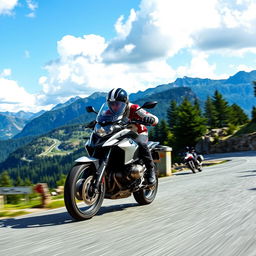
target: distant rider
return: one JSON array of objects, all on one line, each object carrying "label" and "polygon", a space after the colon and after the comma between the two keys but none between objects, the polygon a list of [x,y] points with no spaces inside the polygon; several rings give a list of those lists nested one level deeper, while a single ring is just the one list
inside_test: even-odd
[{"label": "distant rider", "polygon": [[201,162],[199,157],[194,147],[191,147],[187,146],[186,149],[186,151],[192,154],[194,158],[194,160],[193,158],[195,164],[197,165],[195,166],[201,165]]},{"label": "distant rider", "polygon": [[[143,109],[139,109],[140,107],[139,105],[135,104],[129,102],[128,94],[125,90],[121,88],[116,88],[118,89],[113,89],[108,93],[107,100],[108,105],[110,110],[114,111],[112,112],[123,114],[123,117],[129,120],[141,120],[149,125],[155,126],[158,122],[158,118],[155,116],[149,113]],[[134,131],[138,133],[138,138],[137,136],[136,141],[139,146],[140,154],[147,169],[146,171],[145,178],[150,186],[154,185],[156,182],[155,166],[152,157],[151,153],[148,148],[147,144],[148,140],[148,131],[145,125],[140,124],[136,124],[129,127]]]}]

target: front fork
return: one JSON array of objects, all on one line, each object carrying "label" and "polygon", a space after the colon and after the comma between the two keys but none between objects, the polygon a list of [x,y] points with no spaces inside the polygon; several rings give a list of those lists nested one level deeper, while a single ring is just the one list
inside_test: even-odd
[{"label": "front fork", "polygon": [[106,156],[100,165],[97,171],[96,172],[96,180],[94,186],[95,192],[98,193],[99,193],[99,190],[100,184],[102,180],[105,173],[106,168],[108,163],[111,151],[111,147],[106,155]]}]

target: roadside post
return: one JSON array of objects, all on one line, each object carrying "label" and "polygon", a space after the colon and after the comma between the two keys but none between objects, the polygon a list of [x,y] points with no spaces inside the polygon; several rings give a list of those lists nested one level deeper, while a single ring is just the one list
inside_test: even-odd
[{"label": "roadside post", "polygon": [[50,195],[47,183],[41,183],[37,184],[34,188],[34,189],[37,193],[41,194],[41,207],[44,208],[50,203],[51,199],[51,195]]},{"label": "roadside post", "polygon": [[4,196],[2,195],[0,195],[0,210],[4,208]]},{"label": "roadside post", "polygon": [[171,156],[172,148],[167,146],[162,146],[162,145],[157,148],[157,151],[159,154],[160,159],[157,162],[157,164],[159,172],[159,176],[170,176],[172,175],[172,171],[171,166],[172,168],[171,161]]}]

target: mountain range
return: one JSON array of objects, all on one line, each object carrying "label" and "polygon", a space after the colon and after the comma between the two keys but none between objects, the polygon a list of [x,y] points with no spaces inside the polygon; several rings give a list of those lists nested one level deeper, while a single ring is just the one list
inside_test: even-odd
[{"label": "mountain range", "polygon": [[[22,131],[13,138],[19,138],[27,136],[31,136],[40,135],[50,131],[61,126],[71,124],[83,124],[95,118],[95,114],[89,113],[85,111],[86,106],[92,105],[95,109],[99,110],[100,106],[106,101],[106,93],[95,93],[90,96],[84,99],[80,98],[69,105],[58,109],[46,112],[42,115],[34,119],[26,125]],[[146,101],[152,100],[160,102],[159,103],[156,108],[152,110],[152,113],[157,114],[161,119],[165,118],[167,108],[171,100],[176,100],[179,104],[183,98],[186,97],[190,99],[195,99],[196,95],[192,91],[190,88],[183,87],[181,88],[172,88],[168,89],[163,92],[156,93],[146,97],[143,97],[133,102],[141,105]]]},{"label": "mountain range", "polygon": [[6,140],[11,138],[17,134],[21,132],[25,125],[31,120],[39,116],[45,112],[46,111],[42,111],[35,113],[30,112],[20,111],[16,113],[12,112],[0,112],[0,140]]},{"label": "mountain range", "polygon": [[[4,112],[0,113],[0,139],[5,139],[12,138],[5,142],[0,142],[0,151],[2,148],[4,152],[0,152],[0,161],[4,160],[8,155],[20,146],[28,144],[33,138],[47,133],[61,126],[86,123],[94,119],[95,115],[85,111],[85,106],[92,105],[95,109],[99,110],[103,102],[105,102],[107,93],[101,92],[96,92],[85,98],[75,97],[64,103],[56,105],[51,111],[44,111],[35,114],[27,112],[21,111],[17,113]],[[161,119],[166,119],[166,111],[171,100],[176,100],[179,104],[185,96],[192,100],[196,98],[200,100],[202,108],[207,96],[212,96],[217,89],[230,104],[235,103],[241,106],[249,116],[255,101],[255,97],[253,91],[252,81],[256,81],[256,71],[247,72],[241,71],[226,79],[214,80],[206,78],[206,79],[186,77],[176,79],[174,82],[160,85],[156,87],[130,94],[130,101],[141,105],[146,101],[155,100],[159,102],[155,109],[149,110]]]},{"label": "mountain range", "polygon": [[247,115],[250,115],[252,108],[255,104],[255,98],[253,88],[252,81],[256,81],[256,70],[250,72],[240,71],[227,79],[214,80],[206,78],[206,79],[186,77],[181,78],[177,78],[174,82],[160,85],[154,88],[150,88],[145,91],[140,91],[135,94],[131,94],[130,97],[136,99],[142,96],[146,96],[147,97],[157,92],[161,92],[167,90],[171,88],[183,87],[187,87],[191,88],[193,92],[197,95],[203,107],[204,102],[208,96],[213,96],[215,90],[218,90],[228,102],[230,104],[236,103],[238,105],[244,110]]},{"label": "mountain range", "polygon": [[[256,71],[247,72],[241,71],[226,79],[217,80],[185,77],[176,79],[173,83],[160,85],[154,88],[150,88],[144,91],[137,92],[130,95],[130,100],[135,103],[142,104],[146,101],[155,99],[161,103],[152,111],[162,119],[166,117],[165,114],[167,106],[171,99],[175,99],[179,104],[181,96],[188,95],[196,97],[200,100],[202,107],[204,102],[208,96],[213,96],[215,90],[218,90],[230,104],[237,103],[249,115],[255,102],[253,91],[252,81],[256,80]],[[96,92],[86,98],[73,98],[66,103],[61,105],[58,105],[50,111],[44,113],[38,117],[33,119],[27,123],[21,132],[14,137],[16,138],[20,138],[25,136],[38,135],[48,132],[58,127],[68,124],[84,123],[93,119],[92,115],[85,112],[85,107],[91,105],[98,109],[106,99],[106,93],[100,92]],[[193,91],[188,92],[188,88]],[[183,92],[181,88],[185,89]]]}]

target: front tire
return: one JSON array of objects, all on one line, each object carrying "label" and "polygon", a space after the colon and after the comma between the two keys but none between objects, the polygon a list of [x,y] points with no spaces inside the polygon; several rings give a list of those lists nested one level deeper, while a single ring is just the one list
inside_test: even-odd
[{"label": "front tire", "polygon": [[152,188],[148,189],[142,189],[133,193],[133,195],[136,201],[141,205],[145,205],[149,204],[153,202],[156,196],[158,188],[158,178],[156,174],[156,183]]},{"label": "front tire", "polygon": [[189,161],[188,164],[189,168],[191,169],[193,173],[196,173],[196,169],[195,165],[193,161]]},{"label": "front tire", "polygon": [[105,185],[104,178],[100,186],[99,193],[95,193],[93,188],[93,184],[95,181],[95,167],[91,164],[77,164],[72,168],[67,177],[64,188],[64,199],[67,210],[72,217],[77,220],[84,220],[92,218],[99,210],[103,202],[104,197],[105,193]]}]

